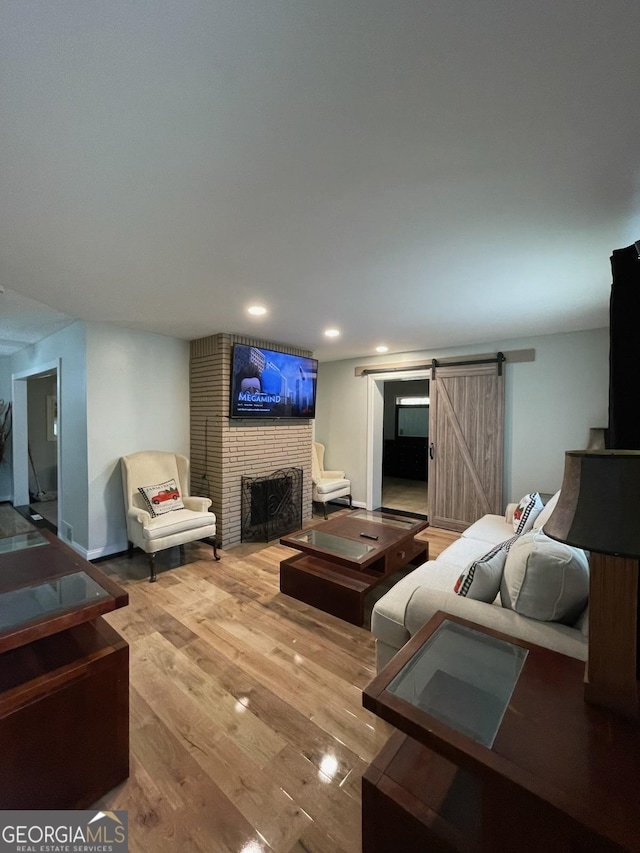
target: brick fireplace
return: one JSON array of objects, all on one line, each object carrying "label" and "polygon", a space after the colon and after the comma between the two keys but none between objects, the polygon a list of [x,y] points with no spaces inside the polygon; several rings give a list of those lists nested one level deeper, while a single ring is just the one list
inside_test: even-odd
[{"label": "brick fireplace", "polygon": [[311,464],[312,420],[293,421],[270,419],[258,422],[229,418],[231,351],[234,342],[279,350],[298,355],[311,356],[310,352],[263,340],[222,333],[193,341],[190,348],[191,476],[191,489],[194,494],[208,495],[212,500],[212,508],[217,517],[217,536],[222,548],[241,542],[242,521],[242,477],[268,477],[274,470],[293,467],[302,469],[302,521],[311,518]]}]

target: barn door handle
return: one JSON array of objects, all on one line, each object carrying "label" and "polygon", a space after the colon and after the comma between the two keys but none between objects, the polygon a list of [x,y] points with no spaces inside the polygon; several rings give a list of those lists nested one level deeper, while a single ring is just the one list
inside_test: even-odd
[{"label": "barn door handle", "polygon": [[431,442],[429,448],[429,456],[433,461],[435,453],[434,452],[434,444],[435,443]]}]

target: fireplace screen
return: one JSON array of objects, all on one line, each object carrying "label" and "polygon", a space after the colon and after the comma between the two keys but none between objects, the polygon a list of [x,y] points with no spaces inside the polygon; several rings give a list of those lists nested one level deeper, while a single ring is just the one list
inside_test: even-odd
[{"label": "fireplace screen", "polygon": [[268,542],[302,527],[302,481],[303,471],[299,468],[287,468],[275,471],[263,477],[242,477],[242,517],[241,540],[245,542]]}]

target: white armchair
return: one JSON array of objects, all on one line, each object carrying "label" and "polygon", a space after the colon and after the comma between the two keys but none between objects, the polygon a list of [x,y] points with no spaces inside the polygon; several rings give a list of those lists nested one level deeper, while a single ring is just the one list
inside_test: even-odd
[{"label": "white armchair", "polygon": [[312,502],[323,503],[324,517],[327,518],[326,505],[328,501],[343,497],[348,498],[350,508],[352,506],[351,485],[350,481],[345,478],[345,471],[324,470],[324,458],[325,448],[323,444],[313,441],[312,450]]},{"label": "white armchair", "polygon": [[[207,510],[211,505],[211,499],[204,497],[189,496],[189,460],[183,455],[162,451],[141,451],[121,458],[121,467],[130,558],[135,547],[142,549],[149,556],[150,582],[156,581],[155,564],[155,555],[158,551],[179,545],[181,558],[184,559],[184,544],[192,541],[208,539],[212,540],[214,560],[219,560],[215,538],[216,530],[216,516]],[[166,488],[146,498],[139,491],[140,487],[147,489],[156,485],[165,485],[170,481],[175,481],[175,489]],[[175,504],[184,508],[173,508]]]}]

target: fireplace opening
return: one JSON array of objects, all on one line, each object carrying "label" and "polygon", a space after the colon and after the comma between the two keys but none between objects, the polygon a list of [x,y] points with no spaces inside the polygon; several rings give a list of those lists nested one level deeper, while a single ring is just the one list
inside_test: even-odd
[{"label": "fireplace opening", "polygon": [[288,468],[275,471],[268,475],[260,477],[242,477],[242,515],[241,542],[268,542],[302,527],[302,480],[303,472],[301,468]]}]

